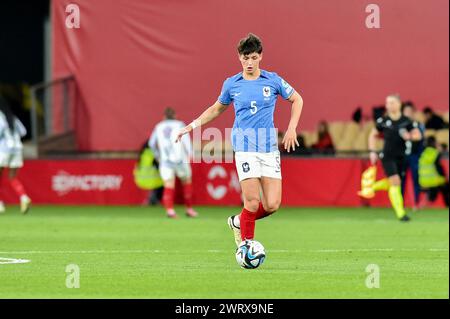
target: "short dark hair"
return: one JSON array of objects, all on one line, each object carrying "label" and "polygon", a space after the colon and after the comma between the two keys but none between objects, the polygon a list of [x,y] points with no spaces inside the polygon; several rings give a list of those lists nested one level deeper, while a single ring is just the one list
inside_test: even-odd
[{"label": "short dark hair", "polygon": [[436,138],[433,136],[429,136],[426,140],[426,144],[428,147],[432,147],[436,148]]},{"label": "short dark hair", "polygon": [[242,55],[248,55],[254,53],[256,53],[261,54],[263,50],[262,43],[259,37],[254,34],[250,33],[246,37],[240,40],[237,49],[239,54]]},{"label": "short dark hair", "polygon": [[175,117],[175,110],[173,108],[169,107],[167,107],[164,111],[164,115],[166,119],[174,119]]},{"label": "short dark hair", "polygon": [[423,111],[423,113],[427,113],[431,114],[434,113],[431,107],[430,106],[426,106]]},{"label": "short dark hair", "polygon": [[410,107],[411,108],[414,110],[416,109],[414,103],[411,101],[409,100],[402,103],[402,111],[406,108]]}]

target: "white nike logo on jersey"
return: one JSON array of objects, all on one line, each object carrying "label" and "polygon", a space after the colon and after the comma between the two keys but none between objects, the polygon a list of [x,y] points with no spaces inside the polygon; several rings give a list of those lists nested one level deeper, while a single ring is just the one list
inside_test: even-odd
[{"label": "white nike logo on jersey", "polygon": [[238,96],[242,93],[240,92],[238,93],[234,93],[234,97]]}]

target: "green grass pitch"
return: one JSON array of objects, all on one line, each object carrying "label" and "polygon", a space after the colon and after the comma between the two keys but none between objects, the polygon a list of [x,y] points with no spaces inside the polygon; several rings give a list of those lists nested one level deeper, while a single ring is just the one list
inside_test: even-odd
[{"label": "green grass pitch", "polygon": [[[232,234],[226,223],[227,216],[237,212],[239,208],[198,207],[199,219],[189,219],[181,215],[179,220],[166,219],[161,208],[131,207],[57,207],[35,206],[27,216],[20,215],[17,207],[9,207],[8,211],[0,216],[0,262],[10,259],[28,259],[28,263],[0,264],[0,298],[449,298],[449,216],[447,210],[427,210],[411,214],[413,220],[407,224],[396,221],[390,209],[320,208],[283,208],[273,216],[257,222],[256,237],[266,247],[267,257],[260,269],[245,270],[238,267],[234,257],[235,247]],[[70,264],[77,264],[80,270],[80,289],[66,288],[66,266]],[[368,264],[378,264],[380,272],[380,287],[370,289],[365,286]]]}]

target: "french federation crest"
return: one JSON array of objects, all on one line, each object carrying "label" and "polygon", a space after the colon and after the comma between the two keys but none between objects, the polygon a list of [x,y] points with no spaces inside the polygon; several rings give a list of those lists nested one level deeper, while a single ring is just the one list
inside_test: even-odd
[{"label": "french federation crest", "polygon": [[271,93],[271,91],[270,87],[266,86],[264,87],[263,88],[263,96],[265,97],[269,97]]},{"label": "french federation crest", "polygon": [[243,172],[245,173],[249,172],[250,168],[249,164],[248,162],[244,162],[242,165]]}]

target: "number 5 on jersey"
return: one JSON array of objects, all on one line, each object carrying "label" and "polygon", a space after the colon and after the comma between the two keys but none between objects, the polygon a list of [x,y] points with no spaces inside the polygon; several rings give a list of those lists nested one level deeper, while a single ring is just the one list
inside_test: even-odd
[{"label": "number 5 on jersey", "polygon": [[251,101],[251,111],[250,109],[251,114],[255,114],[256,113],[258,109],[257,108],[256,101]]}]

